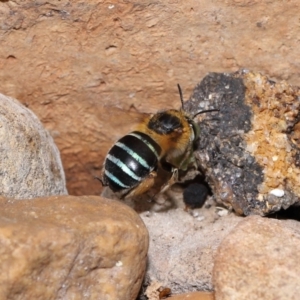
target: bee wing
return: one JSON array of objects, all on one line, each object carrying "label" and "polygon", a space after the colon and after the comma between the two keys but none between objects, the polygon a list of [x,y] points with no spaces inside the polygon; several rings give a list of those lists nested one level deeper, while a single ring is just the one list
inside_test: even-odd
[{"label": "bee wing", "polygon": [[96,136],[96,141],[90,145],[93,149],[90,153],[90,160],[94,155],[93,161],[98,161],[100,165],[96,165],[93,162],[93,168],[97,170],[102,170],[100,176],[98,172],[92,172],[94,177],[99,177],[103,180],[103,162],[109,150],[115,142],[123,136],[132,131],[133,131],[137,124],[141,123],[144,119],[150,115],[150,114],[141,113],[133,109],[125,111],[115,107],[106,107],[102,106],[97,108],[93,115],[95,118],[91,125],[93,131],[97,131]]},{"label": "bee wing", "polygon": [[102,111],[98,111],[97,117],[99,118],[99,122],[101,126],[98,130],[101,134],[105,144],[111,145],[117,140],[123,136],[130,132],[141,122],[151,114],[141,113],[135,110],[124,111],[124,110],[114,107],[103,107]]}]

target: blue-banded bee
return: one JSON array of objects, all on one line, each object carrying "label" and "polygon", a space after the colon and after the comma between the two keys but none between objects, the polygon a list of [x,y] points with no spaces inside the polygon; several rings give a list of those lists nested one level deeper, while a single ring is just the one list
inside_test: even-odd
[{"label": "blue-banded bee", "polygon": [[158,169],[161,168],[170,172],[171,176],[167,183],[162,186],[160,192],[164,192],[174,183],[178,180],[178,170],[187,170],[193,159],[193,147],[200,131],[198,126],[193,120],[198,114],[216,110],[215,109],[203,111],[191,115],[184,110],[184,103],[181,89],[179,85],[178,86],[182,107],[178,110],[172,109],[161,111],[144,119],[144,121],[137,125],[135,130],[126,135],[117,141],[109,151],[105,159],[101,176],[99,179],[103,186],[109,186],[112,191],[118,193],[121,198],[126,198],[136,196],[147,192],[154,184]]}]

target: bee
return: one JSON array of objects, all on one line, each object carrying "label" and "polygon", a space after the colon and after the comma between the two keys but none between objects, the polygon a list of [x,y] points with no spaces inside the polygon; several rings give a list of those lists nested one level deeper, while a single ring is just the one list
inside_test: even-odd
[{"label": "bee", "polygon": [[164,192],[173,184],[178,181],[178,170],[187,170],[193,159],[193,154],[195,142],[199,136],[200,130],[194,119],[199,114],[212,111],[216,111],[216,109],[201,111],[193,115],[184,110],[184,102],[181,89],[178,83],[178,87],[181,103],[180,110],[172,109],[160,111],[153,115],[149,116],[136,126],[135,130],[124,136],[116,142],[108,152],[106,156],[100,178],[96,177],[104,186],[108,186],[114,192],[119,194],[120,198],[126,198],[138,196],[148,191],[154,185],[159,167],[171,173],[170,179],[161,187],[160,193]]}]

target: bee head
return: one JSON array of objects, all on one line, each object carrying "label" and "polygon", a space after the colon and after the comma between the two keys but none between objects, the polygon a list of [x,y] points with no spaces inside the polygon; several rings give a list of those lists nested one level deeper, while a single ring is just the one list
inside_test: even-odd
[{"label": "bee head", "polygon": [[196,140],[200,134],[200,130],[198,124],[193,120],[197,115],[203,113],[210,111],[217,111],[215,110],[207,110],[198,112],[193,115],[188,112],[184,110],[184,102],[181,89],[178,83],[178,88],[180,96],[181,104],[181,108],[178,110],[172,109],[159,112],[153,115],[147,121],[146,125],[148,129],[153,133],[155,133],[162,137],[165,136],[174,141],[178,141],[181,140],[184,145],[187,141],[192,142]]},{"label": "bee head", "polygon": [[181,108],[178,110],[172,109],[159,112],[154,115],[149,119],[148,128],[153,131],[160,135],[168,135],[174,138],[183,134],[189,134],[189,140],[193,141],[197,138],[199,134],[199,130],[198,126],[194,120],[193,121],[194,117],[184,110],[184,102],[181,88],[178,83],[178,88],[180,96],[181,104]]},{"label": "bee head", "polygon": [[169,110],[161,112],[160,112],[156,114],[149,120],[148,127],[152,130],[159,134],[164,135],[170,134],[174,132],[181,133],[183,129],[182,118],[180,118],[179,111],[175,110]]}]

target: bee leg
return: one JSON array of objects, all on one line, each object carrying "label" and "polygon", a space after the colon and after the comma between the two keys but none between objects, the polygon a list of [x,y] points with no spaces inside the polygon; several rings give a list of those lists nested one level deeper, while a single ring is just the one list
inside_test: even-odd
[{"label": "bee leg", "polygon": [[178,167],[178,169],[182,170],[186,170],[192,165],[196,165],[196,161],[194,156],[193,155],[193,150],[190,146],[189,148],[185,153],[183,157],[181,157],[181,161]]},{"label": "bee leg", "polygon": [[126,199],[140,195],[146,192],[153,186],[155,181],[155,176],[156,178],[157,174],[155,171],[153,171],[149,173],[149,174],[144,180],[127,194],[125,195],[124,199]]},{"label": "bee leg", "polygon": [[103,178],[96,176],[94,176],[94,179],[96,179],[101,182],[102,186],[108,186],[108,183],[103,180]]},{"label": "bee leg", "polygon": [[178,182],[178,168],[172,168],[172,175],[170,179],[163,185],[159,193],[157,194],[160,194],[166,192],[171,186],[177,182]]},{"label": "bee leg", "polygon": [[94,178],[95,179],[99,181],[102,185],[102,187],[110,186],[109,185],[109,183],[105,175],[105,168],[106,167],[102,166],[100,174],[100,176],[93,176]]},{"label": "bee leg", "polygon": [[159,199],[159,196],[162,195],[165,197],[167,195],[167,197],[169,197],[167,194],[169,188],[178,181],[178,169],[172,167],[172,173],[171,177],[166,183],[162,185],[161,189],[155,194],[151,197],[151,201],[152,201],[161,205],[162,204],[166,201],[164,200],[162,203]]}]

